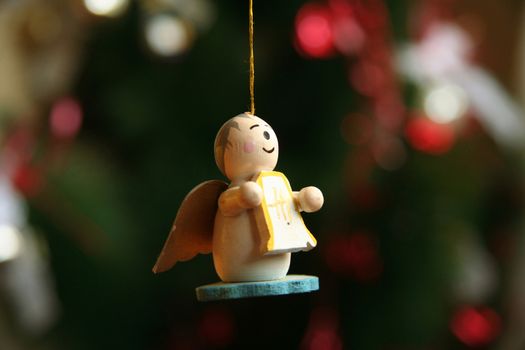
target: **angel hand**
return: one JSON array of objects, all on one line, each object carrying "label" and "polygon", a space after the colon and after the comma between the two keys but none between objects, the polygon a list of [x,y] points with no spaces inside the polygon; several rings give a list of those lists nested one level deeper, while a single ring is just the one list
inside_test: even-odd
[{"label": "angel hand", "polygon": [[252,181],[248,181],[240,186],[240,192],[241,202],[243,206],[248,209],[254,208],[261,204],[262,200],[263,194],[261,187],[256,183]]},{"label": "angel hand", "polygon": [[322,192],[317,188],[313,186],[309,186],[304,188],[299,191],[297,197],[298,197],[299,205],[302,211],[309,213],[318,211],[322,207],[324,203],[324,198]]},{"label": "angel hand", "polygon": [[248,209],[251,209],[259,205],[262,201],[262,190],[259,185],[249,180],[248,182],[244,183],[239,187],[230,188],[221,195],[219,199],[219,209],[224,216],[235,216]]}]

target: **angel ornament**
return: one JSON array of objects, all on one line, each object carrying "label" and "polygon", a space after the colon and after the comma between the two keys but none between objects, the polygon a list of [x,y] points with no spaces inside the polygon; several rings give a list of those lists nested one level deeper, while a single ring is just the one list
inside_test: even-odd
[{"label": "angel ornament", "polygon": [[230,185],[218,180],[207,181],[194,188],[183,201],[167,240],[153,269],[155,273],[167,271],[179,261],[189,260],[198,254],[212,253],[215,269],[222,282],[197,288],[198,300],[210,300],[306,292],[318,289],[318,278],[310,276],[287,276],[292,252],[307,251],[316,246],[316,241],[303,222],[300,212],[316,212],[322,207],[324,200],[322,192],[317,187],[306,187],[297,192],[293,192],[285,175],[274,171],[278,158],[278,142],[275,132],[264,120],[248,113],[243,113],[227,121],[220,129],[215,140],[215,160],[220,171],[231,181]]}]

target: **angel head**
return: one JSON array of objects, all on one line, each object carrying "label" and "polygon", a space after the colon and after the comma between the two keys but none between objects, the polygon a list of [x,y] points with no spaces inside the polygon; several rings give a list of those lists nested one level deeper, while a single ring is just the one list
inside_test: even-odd
[{"label": "angel head", "polygon": [[263,119],[247,113],[243,113],[232,118],[223,125],[216,136],[214,149],[216,163],[221,171],[230,181],[243,180],[247,180],[261,171],[270,171],[274,169],[277,163],[278,157],[278,141],[275,132]]}]

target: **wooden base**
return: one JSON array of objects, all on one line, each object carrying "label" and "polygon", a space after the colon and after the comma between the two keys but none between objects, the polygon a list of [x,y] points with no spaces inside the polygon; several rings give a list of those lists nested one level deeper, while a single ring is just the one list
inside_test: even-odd
[{"label": "wooden base", "polygon": [[196,288],[196,296],[199,301],[208,301],[233,299],[268,296],[284,295],[300,293],[305,293],[315,291],[319,289],[319,277],[303,275],[289,275],[282,279],[269,281],[250,282],[230,283],[220,282],[206,285]]}]

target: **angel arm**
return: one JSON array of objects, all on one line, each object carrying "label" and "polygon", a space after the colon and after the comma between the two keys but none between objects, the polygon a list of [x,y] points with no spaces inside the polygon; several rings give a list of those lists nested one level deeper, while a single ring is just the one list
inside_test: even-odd
[{"label": "angel arm", "polygon": [[313,186],[309,186],[304,188],[299,191],[294,191],[293,194],[294,199],[298,204],[299,210],[309,213],[314,212],[320,210],[324,203],[324,198],[322,192],[318,188]]},{"label": "angel arm", "polygon": [[221,194],[219,198],[219,209],[224,216],[234,216],[239,215],[242,211],[256,207],[262,203],[262,190],[258,184],[252,181],[244,182],[241,186],[231,188]]}]

